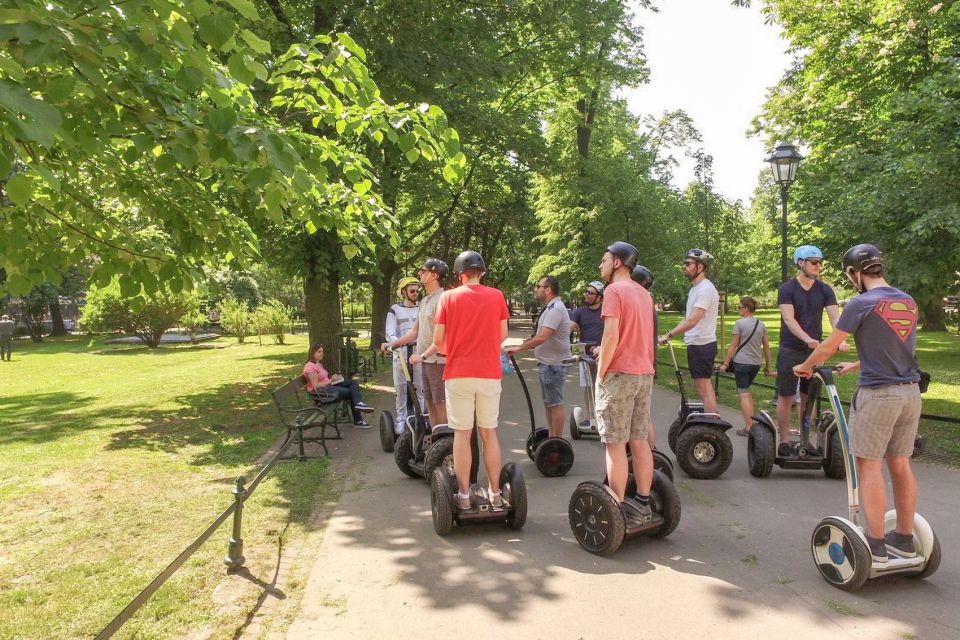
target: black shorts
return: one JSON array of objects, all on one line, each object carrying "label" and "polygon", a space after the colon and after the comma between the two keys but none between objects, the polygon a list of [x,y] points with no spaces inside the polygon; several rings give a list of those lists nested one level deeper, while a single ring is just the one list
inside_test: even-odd
[{"label": "black shorts", "polygon": [[760,369],[760,365],[753,365],[733,362],[731,365],[735,377],[737,392],[747,392],[758,374]]},{"label": "black shorts", "polygon": [[[778,351],[776,364],[777,376],[777,390],[779,396],[794,396],[797,390],[798,377],[793,373],[793,367],[804,362],[812,351],[808,350],[797,350],[781,347]],[[809,379],[800,379],[800,392],[806,394],[809,388]]]},{"label": "black shorts", "polygon": [[705,345],[687,345],[687,350],[688,368],[693,379],[708,379],[714,374],[714,363],[717,353],[717,343],[713,342]]}]

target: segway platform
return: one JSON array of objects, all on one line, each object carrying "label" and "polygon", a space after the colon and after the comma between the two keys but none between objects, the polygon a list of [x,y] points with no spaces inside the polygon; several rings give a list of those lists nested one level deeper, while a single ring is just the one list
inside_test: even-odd
[{"label": "segway platform", "polygon": [[435,532],[442,536],[450,533],[454,524],[461,526],[471,525],[504,524],[513,529],[519,530],[524,526],[527,514],[527,497],[524,479],[521,472],[515,463],[509,462],[502,466],[500,477],[500,485],[503,504],[502,508],[494,508],[485,489],[474,483],[470,485],[471,510],[461,510],[455,505],[454,496],[458,490],[457,478],[449,473],[445,467],[435,469],[431,477],[431,508]]}]

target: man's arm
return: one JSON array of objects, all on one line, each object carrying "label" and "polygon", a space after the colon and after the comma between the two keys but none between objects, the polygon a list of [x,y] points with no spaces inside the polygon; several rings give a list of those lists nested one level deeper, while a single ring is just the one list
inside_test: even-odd
[{"label": "man's arm", "polygon": [[795,317],[795,312],[793,304],[780,304],[779,307],[783,321],[788,330],[798,339],[805,343],[808,348],[815,348],[821,343],[808,335],[799,324]]},{"label": "man's arm", "polygon": [[805,361],[793,368],[795,375],[802,378],[807,378],[811,376],[813,371],[813,367],[820,365],[836,353],[839,346],[850,334],[839,329],[835,329],[826,340],[820,343]]},{"label": "man's arm", "polygon": [[512,355],[520,351],[532,349],[542,344],[547,340],[555,333],[554,329],[547,327],[542,327],[538,334],[533,337],[526,340],[520,345],[516,346],[508,347],[505,351],[508,355]]},{"label": "man's arm", "polygon": [[762,342],[765,360],[764,372],[769,373],[771,365],[771,350],[769,338],[768,334],[765,331],[764,333]]},{"label": "man's arm", "polygon": [[[830,305],[825,308],[832,328],[836,329],[840,314],[838,305]],[[842,342],[837,349],[842,352],[848,352],[850,348],[848,342]]]},{"label": "man's arm", "polygon": [[445,339],[445,324],[438,323],[435,328],[434,337],[434,341],[423,353],[412,355],[408,361],[412,364],[419,364],[426,358],[428,358],[440,352]]},{"label": "man's arm", "polygon": [[619,317],[608,316],[604,318],[604,338],[599,347],[598,366],[598,375],[597,379],[602,383],[611,360],[619,343]]},{"label": "man's arm", "polygon": [[691,313],[691,315],[683,320],[672,329],[665,334],[661,335],[658,340],[661,344],[666,344],[669,339],[675,336],[685,332],[693,328],[703,319],[706,309],[699,307],[695,307]]},{"label": "man's arm", "polygon": [[409,344],[417,339],[419,327],[419,321],[418,319],[407,333],[395,339],[390,339],[388,333],[388,342],[383,345],[385,351],[387,347],[392,348]]},{"label": "man's arm", "polygon": [[385,336],[388,341],[393,341],[398,337],[397,332],[397,319],[395,310],[391,307],[386,314],[385,329]]},{"label": "man's arm", "polygon": [[505,319],[500,321],[500,330],[501,344],[508,336],[509,327],[508,325],[508,321],[509,320]]}]

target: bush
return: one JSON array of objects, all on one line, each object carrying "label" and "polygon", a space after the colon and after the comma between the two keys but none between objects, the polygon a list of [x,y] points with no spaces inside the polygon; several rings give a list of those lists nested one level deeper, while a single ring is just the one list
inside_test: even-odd
[{"label": "bush", "polygon": [[179,323],[188,333],[192,344],[197,344],[196,336],[199,331],[208,322],[208,318],[197,308],[187,313],[180,318]]},{"label": "bush", "polygon": [[151,348],[159,346],[162,335],[169,329],[174,326],[186,315],[199,310],[199,302],[197,296],[191,292],[176,293],[158,292],[149,297],[126,298],[122,296],[118,281],[114,280],[111,284],[103,288],[91,287],[87,295],[80,322],[85,330],[93,332],[106,332],[121,331],[135,335]]},{"label": "bush", "polygon": [[290,327],[294,309],[275,299],[270,299],[255,311],[255,320],[258,333],[268,333],[272,335],[276,344],[284,345],[284,335]]},{"label": "bush", "polygon": [[222,327],[228,332],[236,336],[239,343],[243,343],[246,337],[251,334],[254,324],[254,320],[253,316],[248,309],[246,302],[234,299],[225,299],[220,306],[220,322]]}]

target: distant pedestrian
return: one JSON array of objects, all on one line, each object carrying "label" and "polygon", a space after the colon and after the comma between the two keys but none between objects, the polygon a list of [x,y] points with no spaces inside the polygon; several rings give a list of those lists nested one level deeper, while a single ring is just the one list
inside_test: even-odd
[{"label": "distant pedestrian", "polygon": [[741,318],[735,322],[730,346],[725,359],[719,368],[721,372],[730,371],[734,372],[741,411],[745,422],[745,427],[736,431],[739,436],[748,436],[752,421],[754,405],[750,387],[760,370],[762,363],[764,375],[770,375],[771,353],[769,339],[765,325],[759,318],[755,318],[756,300],[749,296],[745,296],[740,299],[738,310]]},{"label": "distant pedestrian", "polygon": [[15,324],[8,315],[4,314],[0,319],[0,361],[10,361],[12,356],[12,351],[13,331]]}]

